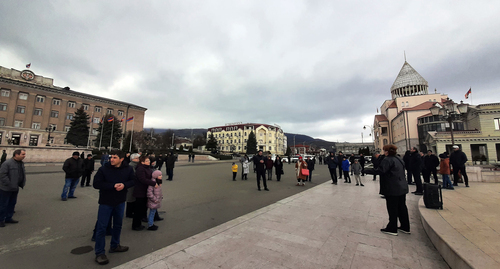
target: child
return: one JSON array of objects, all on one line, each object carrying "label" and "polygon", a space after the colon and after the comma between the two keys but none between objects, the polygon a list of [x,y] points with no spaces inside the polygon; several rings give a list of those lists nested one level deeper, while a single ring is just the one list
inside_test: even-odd
[{"label": "child", "polygon": [[232,164],[233,180],[234,181],[236,181],[236,178],[238,169],[238,165],[234,162]]},{"label": "child", "polygon": [[450,168],[448,154],[449,153],[445,152],[444,153],[439,155],[439,156],[441,159],[440,164],[440,168],[439,172],[442,176],[443,182],[443,188],[450,189],[454,189],[450,179]]},{"label": "child", "polygon": [[354,163],[353,163],[351,168],[353,173],[355,177],[356,182],[356,186],[360,185],[361,186],[365,186],[362,183],[360,175],[361,173],[362,168],[357,159],[354,159]]},{"label": "child", "polygon": [[343,157],[342,165],[341,165],[343,172],[345,181],[343,182],[346,183],[351,183],[351,178],[350,180],[349,172],[350,164],[346,157]]},{"label": "child", "polygon": [[247,180],[247,176],[249,172],[249,163],[247,159],[246,158],[242,165],[243,167],[243,171],[242,180]]},{"label": "child", "polygon": [[157,170],[152,173],[152,180],[156,181],[156,186],[148,186],[147,193],[148,203],[147,201],[147,206],[150,210],[148,220],[148,226],[147,230],[156,231],[158,228],[158,226],[154,225],[154,217],[157,209],[161,207],[161,202],[163,198],[161,187],[162,181],[162,171]]}]

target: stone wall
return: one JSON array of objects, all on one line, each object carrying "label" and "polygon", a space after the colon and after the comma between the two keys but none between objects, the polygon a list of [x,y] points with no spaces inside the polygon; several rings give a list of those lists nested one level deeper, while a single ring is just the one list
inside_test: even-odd
[{"label": "stone wall", "polygon": [[66,159],[71,157],[74,151],[85,152],[85,155],[91,153],[91,149],[79,148],[71,148],[63,147],[65,148],[51,147],[43,147],[9,146],[5,146],[0,149],[2,150],[6,150],[8,158],[12,158],[14,150],[21,149],[26,151],[26,157],[24,160],[25,163],[63,163]]}]

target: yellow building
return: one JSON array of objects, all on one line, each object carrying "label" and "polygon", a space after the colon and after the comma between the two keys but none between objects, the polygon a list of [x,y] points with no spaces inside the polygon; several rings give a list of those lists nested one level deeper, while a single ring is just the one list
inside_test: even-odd
[{"label": "yellow building", "polygon": [[282,155],[286,152],[287,142],[286,136],[280,126],[276,125],[249,123],[231,123],[224,126],[220,126],[208,128],[207,137],[207,142],[210,138],[210,135],[213,134],[218,143],[219,149],[222,152],[237,152],[242,153],[246,152],[247,143],[249,134],[253,131],[256,136],[258,150],[262,150],[265,152],[271,152],[271,154],[275,154]]},{"label": "yellow building", "polygon": [[[144,114],[147,109],[136,105],[70,90],[67,86],[63,88],[53,85],[53,79],[37,75],[30,70],[18,70],[5,68],[0,66],[0,145],[12,145],[42,147],[48,143],[54,146],[64,146],[65,138],[75,111],[82,107],[91,118],[90,129],[91,140],[95,140],[100,120],[103,116],[112,114],[120,120],[134,117],[134,131],[143,131]],[[122,130],[127,131],[132,129],[132,121],[127,124],[123,121]],[[46,131],[47,127],[55,131],[50,134]]]}]

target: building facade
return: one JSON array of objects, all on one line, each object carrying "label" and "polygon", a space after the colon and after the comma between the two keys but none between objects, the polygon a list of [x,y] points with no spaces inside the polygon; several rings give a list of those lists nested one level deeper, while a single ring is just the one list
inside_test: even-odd
[{"label": "building facade", "polygon": [[366,142],[367,143],[361,143],[337,142],[335,145],[337,153],[341,151],[344,155],[349,155],[353,154],[358,155],[360,150],[360,149],[364,149],[368,148],[371,155],[375,152],[374,143],[370,143]]},{"label": "building facade", "polygon": [[67,86],[63,88],[53,85],[53,79],[37,75],[30,70],[21,71],[0,66],[0,145],[14,145],[40,147],[49,144],[53,146],[64,146],[66,134],[69,130],[71,121],[76,110],[82,107],[91,118],[90,126],[90,141],[95,140],[101,118],[107,115],[112,115],[119,119],[135,118],[131,122],[122,121],[122,131],[131,131],[133,126],[133,131],[143,131],[145,108],[132,104],[70,90]]},{"label": "building facade", "polygon": [[207,137],[207,142],[210,138],[210,135],[213,134],[218,143],[219,150],[222,152],[233,152],[244,153],[247,149],[247,143],[249,134],[253,131],[256,137],[257,143],[257,149],[266,152],[270,152],[273,154],[283,155],[286,151],[287,143],[287,139],[283,131],[280,126],[274,125],[251,123],[231,123],[224,126],[220,126],[208,128]]}]

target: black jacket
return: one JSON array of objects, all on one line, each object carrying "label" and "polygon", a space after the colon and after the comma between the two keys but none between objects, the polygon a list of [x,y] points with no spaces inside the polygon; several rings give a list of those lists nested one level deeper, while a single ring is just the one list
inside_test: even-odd
[{"label": "black jacket", "polygon": [[136,175],[135,180],[135,184],[133,196],[137,198],[143,198],[147,197],[147,192],[148,186],[155,186],[156,182],[152,180],[152,171],[149,166],[140,163],[136,165],[135,173]]},{"label": "black jacket", "polygon": [[315,167],[315,163],[314,160],[310,159],[312,160],[306,160],[308,170],[313,171]]},{"label": "black jacket", "polygon": [[411,151],[407,150],[409,151],[406,151],[404,156],[403,159],[404,163],[406,164],[405,167],[406,170],[412,170],[410,169],[411,167]]},{"label": "black jacket", "polygon": [[360,164],[363,168],[365,164],[365,160],[366,161],[364,156],[360,156],[359,161]]},{"label": "black jacket", "polygon": [[[253,161],[256,166],[256,170],[259,171],[265,171],[265,164],[267,159],[268,158],[263,155],[261,156],[257,154],[258,155],[254,155],[253,160]],[[265,161],[262,163],[260,163],[261,160]]]},{"label": "black jacket", "polygon": [[382,159],[384,159],[381,157],[386,155],[379,155],[376,159],[375,154],[373,157],[372,155],[372,160],[373,168],[376,169],[378,168],[380,164]]},{"label": "black jacket", "polygon": [[95,163],[94,159],[90,159],[90,161],[87,157],[83,162],[84,162],[84,167],[86,171],[91,171],[95,170]]},{"label": "black jacket", "polygon": [[63,169],[66,174],[66,178],[77,178],[81,177],[84,171],[84,167],[83,160],[79,158],[77,159],[70,157],[65,161],[63,165]]},{"label": "black jacket", "polygon": [[275,172],[278,176],[279,173],[280,175],[283,170],[283,163],[281,159],[282,158],[276,158],[276,160],[274,162]]},{"label": "black jacket", "polygon": [[377,169],[365,169],[365,173],[370,174],[376,174],[380,175],[380,194],[387,196],[398,196],[405,195],[408,191],[408,184],[405,177],[405,170],[404,161],[400,158],[396,156],[386,156],[381,162]]},{"label": "black jacket", "polygon": [[338,162],[337,157],[332,154],[331,154],[326,157],[325,158],[325,163],[327,163],[329,169],[336,169],[339,163]]},{"label": "black jacket", "polygon": [[437,156],[433,154],[429,155],[431,156],[427,155],[424,158],[424,164],[425,168],[429,171],[433,171],[437,169],[435,168],[440,165],[440,162]]},{"label": "black jacket", "polygon": [[[99,189],[99,204],[114,206],[118,205],[126,201],[127,192],[128,188],[133,187],[134,183],[135,176],[132,167],[127,164],[122,163],[122,165],[118,168],[113,166],[108,162],[99,168],[94,178],[93,185],[94,189]],[[123,190],[117,191],[114,186],[118,183],[123,183],[125,186]]]},{"label": "black jacket", "polygon": [[169,154],[166,158],[166,165],[168,169],[173,169],[175,166],[176,156],[172,154]]},{"label": "black jacket", "polygon": [[453,168],[464,167],[465,164],[468,160],[466,154],[461,151],[462,150],[458,150],[452,152],[449,158],[450,164],[451,166],[452,164]]},{"label": "black jacket", "polygon": [[409,165],[410,166],[408,170],[415,171],[421,171],[421,168],[422,162],[420,154],[417,152],[412,152],[409,157],[410,162]]}]

